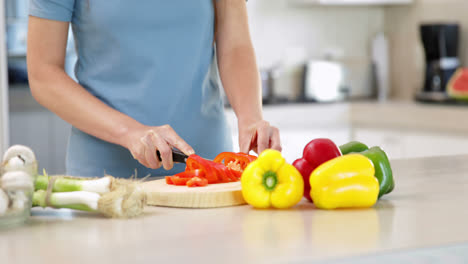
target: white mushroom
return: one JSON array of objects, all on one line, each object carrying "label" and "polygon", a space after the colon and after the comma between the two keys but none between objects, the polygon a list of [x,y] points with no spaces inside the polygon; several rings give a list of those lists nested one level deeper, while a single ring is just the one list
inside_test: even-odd
[{"label": "white mushroom", "polygon": [[34,183],[29,174],[23,171],[10,171],[2,175],[1,182],[1,187],[6,191],[34,191]]},{"label": "white mushroom", "polygon": [[22,145],[14,145],[7,149],[3,156],[3,160],[4,162],[9,160],[14,157],[19,156],[24,159],[24,160],[26,164],[32,163],[36,161],[36,158],[34,153],[29,147]]},{"label": "white mushroom", "polygon": [[16,171],[20,170],[25,171],[29,173],[34,180],[37,174],[37,162],[34,154],[32,150],[28,147],[21,145],[14,145],[9,148],[5,153],[3,157],[3,172]]},{"label": "white mushroom", "polygon": [[0,216],[6,214],[7,208],[8,210],[9,198],[5,192],[1,189],[0,190]]}]

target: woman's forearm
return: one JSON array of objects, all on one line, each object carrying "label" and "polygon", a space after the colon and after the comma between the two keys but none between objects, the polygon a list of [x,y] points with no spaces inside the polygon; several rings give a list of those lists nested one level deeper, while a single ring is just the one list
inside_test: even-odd
[{"label": "woman's forearm", "polygon": [[246,5],[244,1],[216,1],[216,10],[217,14],[216,19],[217,24],[216,31],[216,40],[218,64],[220,71],[220,75],[227,97],[237,116],[239,123],[249,125],[263,119],[262,118],[261,83],[256,61],[254,50],[250,37]]},{"label": "woman's forearm", "polygon": [[113,109],[102,102],[69,77],[61,67],[53,65],[30,65],[32,68],[29,73],[29,80],[33,96],[39,103],[53,112],[63,119],[79,129],[87,133],[106,141],[116,144],[123,145],[124,143],[123,139],[130,128],[141,125],[136,121],[129,117]]},{"label": "woman's forearm", "polygon": [[220,75],[226,94],[231,105],[237,116],[240,123],[253,123],[262,119],[262,109],[261,86],[260,78],[255,59],[254,51],[251,45],[244,45],[225,51],[218,51],[218,60],[220,71]]}]

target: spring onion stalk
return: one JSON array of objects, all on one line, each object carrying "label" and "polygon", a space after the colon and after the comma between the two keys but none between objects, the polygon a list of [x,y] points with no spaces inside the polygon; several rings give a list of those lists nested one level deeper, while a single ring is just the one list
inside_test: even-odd
[{"label": "spring onion stalk", "polygon": [[[55,193],[51,193],[49,200],[50,204],[54,207],[59,208],[66,208],[84,211],[97,211],[98,207],[98,202],[100,198],[99,194],[91,192],[77,191],[78,192]],[[39,190],[34,192],[33,199],[33,206],[48,207],[46,199],[47,192],[43,190]]]},{"label": "spring onion stalk", "polygon": [[[114,178],[110,176],[108,176],[98,179],[75,178],[64,176],[56,176],[57,178],[54,183],[52,191],[55,192],[68,192],[81,191],[92,192],[101,194],[105,193],[110,192]],[[36,180],[35,185],[35,190],[46,190],[48,186],[49,182],[49,178],[46,173],[45,175],[39,175]]]},{"label": "spring onion stalk", "polygon": [[0,190],[0,216],[6,214],[6,212],[8,209],[9,202],[9,198],[5,192],[1,189]]},{"label": "spring onion stalk", "polygon": [[132,184],[124,186],[120,186],[115,190],[105,194],[102,196],[98,203],[99,211],[108,217],[119,218],[128,218],[135,217],[143,213],[146,202],[146,193],[140,185],[136,184]]},{"label": "spring onion stalk", "polygon": [[[56,208],[66,208],[85,211],[98,212],[108,217],[128,218],[137,216],[143,213],[144,206],[146,205],[146,194],[143,189],[137,184],[130,184],[126,186],[120,186],[114,190],[101,195],[97,193],[85,191],[64,192],[58,193],[51,193],[49,200],[50,205]],[[33,196],[33,206],[47,207],[46,197],[47,193],[43,190],[37,190]]]}]

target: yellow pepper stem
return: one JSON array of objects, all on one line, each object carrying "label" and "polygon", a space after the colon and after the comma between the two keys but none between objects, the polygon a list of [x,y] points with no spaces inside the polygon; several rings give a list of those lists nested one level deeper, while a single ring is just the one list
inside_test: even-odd
[{"label": "yellow pepper stem", "polygon": [[275,172],[271,171],[267,171],[263,176],[263,184],[265,188],[269,191],[273,191],[275,188],[278,182],[277,175]]}]

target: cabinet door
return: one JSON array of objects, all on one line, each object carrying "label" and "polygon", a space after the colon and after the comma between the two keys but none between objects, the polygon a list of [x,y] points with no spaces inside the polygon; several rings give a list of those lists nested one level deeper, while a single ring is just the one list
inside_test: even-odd
[{"label": "cabinet door", "polygon": [[390,159],[411,158],[436,156],[451,155],[468,154],[468,136],[464,136],[459,134],[445,133],[440,133],[421,131],[401,131],[378,129],[356,129],[354,132],[354,140],[362,141],[363,142],[370,146],[381,146],[387,153]]},{"label": "cabinet door", "polygon": [[438,156],[453,155],[468,154],[468,136],[465,136],[457,134],[448,134],[434,133],[410,132],[405,135],[404,140],[406,146],[407,157],[419,157]]},{"label": "cabinet door", "polygon": [[68,142],[69,134],[71,129],[71,125],[64,121],[56,115],[51,116],[52,121],[50,138],[50,142],[51,156],[55,162],[54,167],[55,173],[60,174],[64,174],[66,171],[65,166],[66,154],[66,150]]},{"label": "cabinet door", "polygon": [[[282,153],[285,158],[287,162],[292,163],[296,159],[302,157],[303,149],[307,143],[316,138],[328,138],[334,141],[338,145],[340,145],[350,141],[350,136],[349,129],[345,128],[322,129],[318,130],[303,129],[297,128],[299,129],[280,129],[281,136],[282,149]],[[233,134],[234,151],[239,151],[238,142],[238,134]]]},{"label": "cabinet door", "polygon": [[319,138],[328,138],[334,141],[338,145],[344,144],[350,140],[349,129],[330,129],[304,130],[296,129],[294,130],[284,129],[280,131],[281,133],[281,137],[283,152],[282,150],[283,155],[288,162],[292,163],[296,159],[302,157],[303,149],[307,143],[314,139]]},{"label": "cabinet door", "polygon": [[51,157],[49,132],[51,125],[50,113],[39,111],[41,112],[14,112],[10,113],[10,145],[21,144],[30,147],[34,152],[39,164],[38,168],[40,173],[44,167],[45,168],[52,173],[54,170],[54,159]]},{"label": "cabinet door", "polygon": [[375,146],[379,146],[384,149],[390,159],[397,159],[406,158],[407,156],[405,152],[404,134],[400,131],[381,129],[372,129],[368,128],[364,129],[358,128],[354,130],[353,136],[353,140],[361,141],[370,147]]}]

